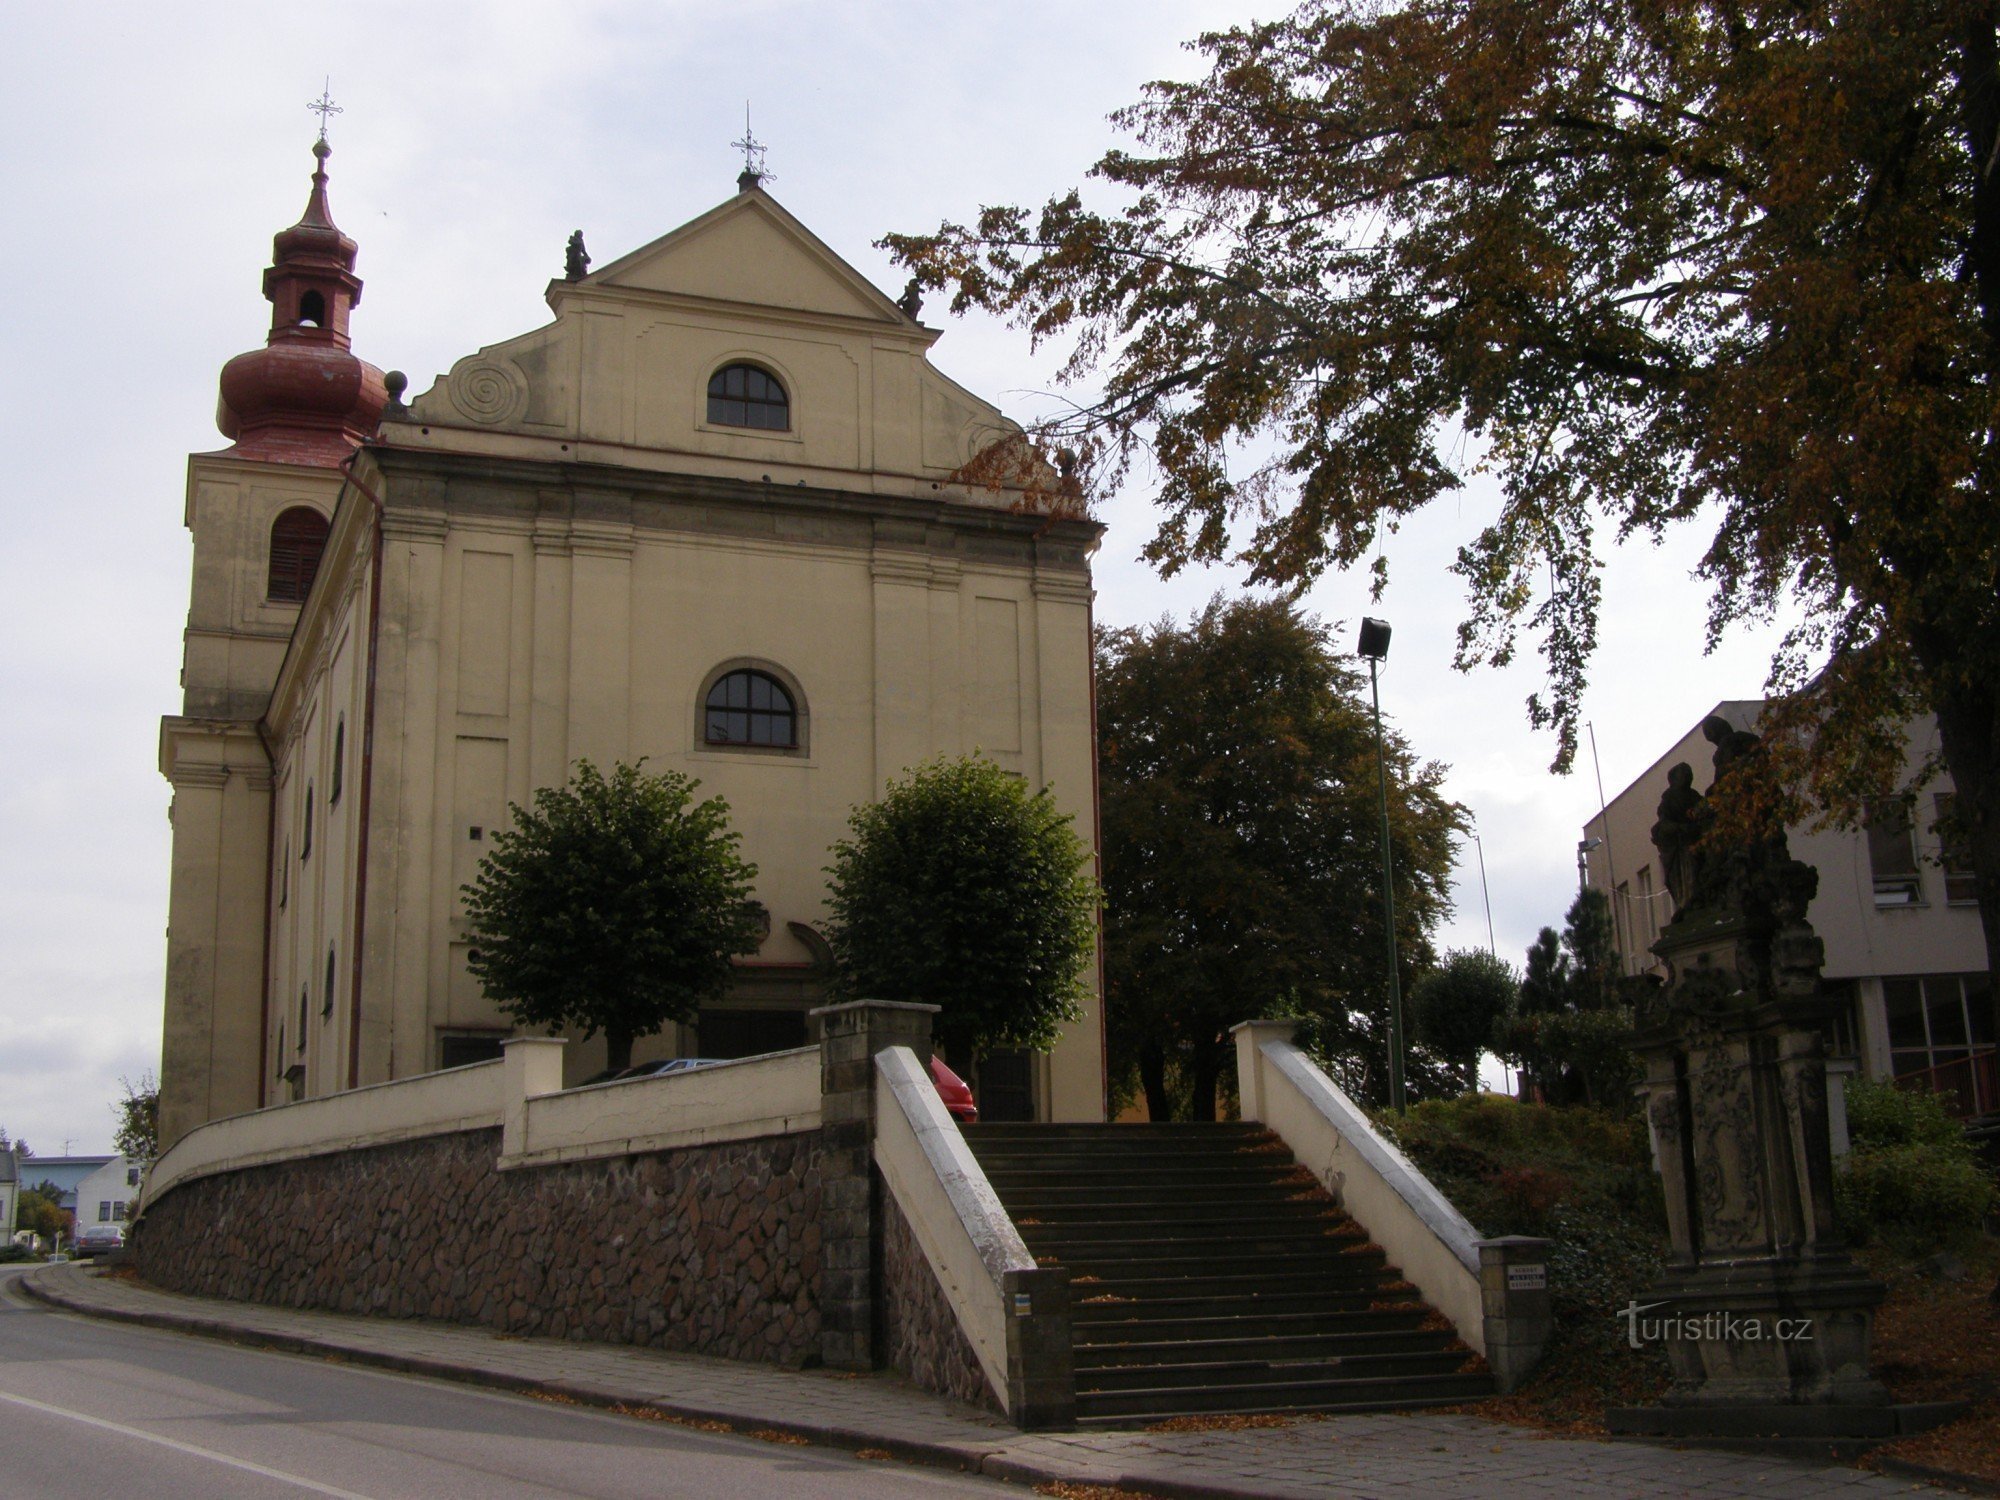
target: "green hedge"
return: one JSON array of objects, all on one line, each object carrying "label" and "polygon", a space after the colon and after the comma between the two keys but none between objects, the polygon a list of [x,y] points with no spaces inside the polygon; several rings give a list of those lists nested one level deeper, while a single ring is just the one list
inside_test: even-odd
[{"label": "green hedge", "polygon": [[1969,1237],[2000,1204],[2000,1193],[1959,1127],[1934,1095],[1897,1089],[1890,1083],[1855,1080],[1846,1089],[1851,1152],[1835,1175],[1835,1208],[1842,1230],[1857,1243],[1880,1241],[1902,1251],[1919,1253]]}]

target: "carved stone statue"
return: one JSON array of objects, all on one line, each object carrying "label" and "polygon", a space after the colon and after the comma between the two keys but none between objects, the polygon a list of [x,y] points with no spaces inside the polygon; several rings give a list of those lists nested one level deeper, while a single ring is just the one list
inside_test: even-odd
[{"label": "carved stone statue", "polygon": [[1758,735],[1737,728],[1719,715],[1711,715],[1702,722],[1701,731],[1714,747],[1714,784],[1718,786],[1747,758],[1756,751],[1760,743]]},{"label": "carved stone statue", "polygon": [[1671,767],[1652,836],[1678,910],[1654,948],[1671,977],[1638,1007],[1631,1045],[1645,1066],[1641,1093],[1664,1191],[1672,1244],[1666,1275],[1636,1301],[1651,1310],[1676,1378],[1664,1406],[1610,1414],[1613,1431],[1691,1436],[1726,1429],[1707,1415],[1715,1408],[1754,1409],[1762,1431],[1828,1436],[1885,1431],[1887,1393],[1868,1371],[1872,1320],[1883,1289],[1850,1259],[1834,1226],[1825,1029],[1833,1008],[1820,981],[1823,947],[1805,916],[1819,879],[1814,868],[1793,858],[1777,815],[1718,821],[1714,805],[1745,786],[1742,774],[1761,750],[1758,737],[1713,716],[1701,728],[1715,750],[1715,780],[1708,799],[1696,791],[1686,763]]},{"label": "carved stone statue", "polygon": [[585,248],[583,233],[580,229],[571,234],[567,242],[565,258],[565,277],[567,281],[574,282],[582,280],[587,273],[591,260]]},{"label": "carved stone statue", "polygon": [[912,276],[897,301],[897,306],[908,316],[914,320],[919,317],[923,300],[923,292],[919,278]]},{"label": "carved stone statue", "polygon": [[1677,763],[1668,770],[1668,787],[1660,801],[1651,834],[1652,841],[1660,854],[1664,877],[1677,911],[1692,904],[1696,887],[1696,847],[1707,826],[1705,799],[1693,786],[1693,770],[1687,762]]}]

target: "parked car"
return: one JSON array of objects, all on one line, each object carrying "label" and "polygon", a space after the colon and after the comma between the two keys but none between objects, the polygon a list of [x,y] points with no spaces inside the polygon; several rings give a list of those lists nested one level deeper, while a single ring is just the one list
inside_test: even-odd
[{"label": "parked car", "polygon": [[89,1223],[77,1232],[72,1249],[76,1258],[81,1259],[122,1250],[125,1243],[124,1225],[114,1222]]},{"label": "parked car", "polygon": [[959,1124],[977,1123],[978,1111],[974,1097],[968,1085],[933,1052],[930,1061],[930,1070],[934,1085],[948,1113]]},{"label": "parked car", "polygon": [[654,1060],[633,1065],[612,1075],[617,1080],[685,1072],[710,1065],[719,1060],[699,1058],[673,1058]]}]

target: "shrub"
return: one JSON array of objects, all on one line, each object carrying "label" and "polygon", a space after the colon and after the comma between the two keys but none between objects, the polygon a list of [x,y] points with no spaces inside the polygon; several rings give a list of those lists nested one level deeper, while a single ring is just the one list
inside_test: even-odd
[{"label": "shrub", "polygon": [[1916,1252],[1964,1238],[1975,1232],[1995,1206],[1996,1192],[1993,1182],[1977,1162],[1961,1135],[1955,1142],[1923,1141],[1855,1150],[1836,1177],[1835,1208],[1843,1230],[1860,1243],[1878,1238],[1897,1249]]},{"label": "shrub", "polygon": [[1961,1126],[1946,1112],[1941,1095],[1902,1089],[1889,1082],[1854,1079],[1846,1085],[1845,1096],[1850,1139],[1856,1151],[1924,1143],[1946,1145],[1964,1142]]},{"label": "shrub", "polygon": [[7,1264],[31,1261],[39,1258],[25,1246],[12,1243],[0,1243],[0,1264]]},{"label": "shrub", "polygon": [[1489,1183],[1501,1205],[1501,1210],[1508,1220],[1531,1233],[1546,1233],[1554,1210],[1572,1195],[1575,1186],[1564,1174],[1544,1168],[1523,1166],[1502,1169],[1489,1177]]}]

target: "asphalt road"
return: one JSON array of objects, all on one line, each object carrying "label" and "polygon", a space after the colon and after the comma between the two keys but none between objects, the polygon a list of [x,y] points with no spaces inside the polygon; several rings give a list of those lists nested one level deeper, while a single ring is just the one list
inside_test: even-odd
[{"label": "asphalt road", "polygon": [[770,1496],[863,1497],[873,1499],[1026,1495],[1023,1487],[809,1448],[697,1432],[584,1409],[50,1312],[21,1296],[9,1268],[0,1272],[0,1495],[9,1500],[74,1500],[75,1496],[129,1494],[209,1500],[296,1500],[303,1495],[357,1500],[512,1500],[557,1496],[612,1500],[689,1496],[709,1500]]}]

